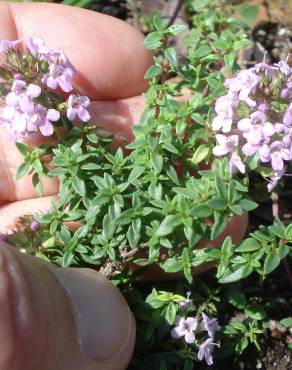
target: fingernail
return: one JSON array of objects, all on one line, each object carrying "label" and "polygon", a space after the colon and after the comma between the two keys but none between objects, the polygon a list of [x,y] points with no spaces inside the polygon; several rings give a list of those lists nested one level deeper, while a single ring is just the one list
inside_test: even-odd
[{"label": "fingernail", "polygon": [[78,338],[81,349],[84,355],[98,361],[104,361],[112,359],[119,356],[126,348],[131,352],[128,346],[134,345],[133,334],[135,331],[135,324],[130,310],[125,300],[117,288],[112,285],[103,275],[92,270],[76,268],[64,269],[57,268],[53,271],[56,276],[67,292],[71,301],[76,323]]}]

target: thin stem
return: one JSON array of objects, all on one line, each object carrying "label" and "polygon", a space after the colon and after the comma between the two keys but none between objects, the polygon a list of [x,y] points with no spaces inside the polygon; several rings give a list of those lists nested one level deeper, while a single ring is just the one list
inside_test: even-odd
[{"label": "thin stem", "polygon": [[185,0],[178,0],[177,3],[175,10],[167,25],[167,27],[169,27],[174,24],[175,21],[185,2]]}]

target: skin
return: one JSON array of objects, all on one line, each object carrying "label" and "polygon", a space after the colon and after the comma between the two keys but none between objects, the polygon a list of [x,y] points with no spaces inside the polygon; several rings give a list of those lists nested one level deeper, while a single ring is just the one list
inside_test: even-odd
[{"label": "skin", "polygon": [[[118,290],[97,272],[81,269],[60,269],[29,256],[23,255],[2,242],[0,246],[0,370],[49,370],[53,369],[60,370],[120,370],[125,369],[131,357],[135,339],[135,324],[128,307]],[[152,63],[152,55],[142,47],[143,36],[130,26],[114,18],[82,9],[53,4],[33,3],[16,4],[0,2],[0,39],[12,40],[33,36],[42,37],[50,47],[63,50],[79,72],[74,87],[76,92],[89,96],[92,101],[90,108],[93,123],[102,124],[108,132],[114,133],[119,139],[129,141],[131,137],[131,125],[138,122],[144,103],[141,93],[148,88],[143,78],[146,70]],[[13,143],[8,143],[4,132],[0,132],[0,232],[11,232],[21,215],[32,214],[48,209],[51,197],[58,193],[58,183],[47,179],[44,185],[44,198],[37,198],[29,176],[15,182],[15,172],[23,160]],[[233,219],[226,232],[237,240],[242,237],[246,228],[247,216]],[[42,139],[36,136],[28,143],[32,146],[38,145]],[[212,245],[218,246],[221,240]],[[80,315],[76,318],[77,308]]]}]

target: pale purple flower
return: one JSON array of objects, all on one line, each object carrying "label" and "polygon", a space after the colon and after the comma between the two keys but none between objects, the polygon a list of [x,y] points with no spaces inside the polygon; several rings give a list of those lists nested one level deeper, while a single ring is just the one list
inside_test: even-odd
[{"label": "pale purple flower", "polygon": [[266,114],[267,112],[268,114],[269,109],[270,109],[268,104],[266,103],[262,103],[258,106],[258,110],[261,112]]},{"label": "pale purple flower", "polygon": [[264,56],[264,61],[260,63],[256,64],[254,68],[255,68],[256,72],[263,72],[266,76],[273,77],[278,73],[279,69],[276,65],[272,66],[266,63],[265,60],[266,59]]},{"label": "pale purple flower", "polygon": [[263,123],[266,119],[266,114],[259,110],[256,111],[250,114],[250,116],[252,123],[255,123],[259,122]]},{"label": "pale purple flower", "polygon": [[266,145],[263,146],[260,152],[260,157],[262,162],[271,162],[271,165],[274,171],[282,171],[284,167],[284,160],[290,160],[291,158],[291,151],[288,149],[284,147],[283,143],[279,141],[274,141],[270,146]]},{"label": "pale purple flower", "polygon": [[33,99],[39,97],[41,93],[41,87],[37,85],[33,84],[28,85],[25,81],[17,79],[13,83],[11,88],[11,92],[6,96],[6,104],[9,106],[19,106],[20,110],[24,113],[28,113],[34,111],[34,106]]},{"label": "pale purple flower", "polygon": [[33,37],[35,38],[28,38],[26,41],[26,46],[30,53],[36,57],[39,56],[44,53],[47,53],[49,49],[45,46],[45,41],[41,38]]},{"label": "pale purple flower", "polygon": [[190,317],[189,317],[185,319],[184,317],[178,316],[175,323],[176,327],[171,330],[171,336],[176,339],[178,339],[182,337],[184,337],[186,344],[190,344],[194,343],[195,339],[195,335],[194,331],[197,329],[198,325],[198,321],[196,318]]},{"label": "pale purple flower", "polygon": [[59,64],[54,63],[50,65],[49,69],[49,73],[42,78],[42,82],[46,84],[49,88],[53,89],[57,89],[59,87],[65,92],[70,92],[73,88],[72,84],[72,80],[74,76],[74,71],[70,68],[66,68]]},{"label": "pale purple flower", "polygon": [[283,122],[286,126],[291,127],[292,125],[292,104],[291,102],[285,113],[284,117]]},{"label": "pale purple flower", "polygon": [[6,129],[11,140],[15,140],[26,136],[28,132],[31,132],[37,130],[37,126],[31,122],[31,114],[22,112],[19,107],[6,106],[3,111],[2,116],[0,121],[0,125]]},{"label": "pale purple flower", "polygon": [[282,99],[286,99],[289,98],[290,94],[290,90],[288,88],[284,88],[281,92],[280,96],[281,96]]},{"label": "pale purple flower", "polygon": [[254,92],[259,83],[260,79],[254,72],[254,69],[249,69],[240,71],[236,77],[229,79],[225,80],[225,86],[229,88],[229,92],[238,93],[239,100],[243,101],[250,107],[254,107],[257,103],[248,96]]},{"label": "pale purple flower", "polygon": [[201,361],[205,359],[205,360],[208,365],[212,365],[213,364],[213,360],[212,353],[213,352],[215,343],[213,343],[213,339],[212,338],[208,338],[207,340],[202,343],[199,349],[198,355],[198,359]]},{"label": "pale purple flower", "polygon": [[281,133],[285,133],[285,132],[289,131],[289,128],[283,124],[279,123],[275,123],[274,126],[275,132],[279,134]]},{"label": "pale purple flower", "polygon": [[275,133],[275,130],[272,124],[267,122],[268,123],[263,124],[253,125],[247,132],[243,133],[244,138],[246,138],[247,142],[242,148],[243,153],[247,156],[251,156],[253,155],[258,151],[260,152],[263,145],[269,143],[270,141],[271,136]]},{"label": "pale purple flower", "polygon": [[217,114],[217,116],[213,119],[212,126],[213,130],[218,130],[223,129],[221,130],[225,133],[230,132],[233,120],[234,113],[234,109],[237,105],[238,101],[236,94],[230,93],[229,94],[222,96],[218,98],[215,104],[215,110]]},{"label": "pale purple flower", "polygon": [[0,53],[6,52],[13,48],[15,48],[16,45],[22,41],[20,40],[16,40],[12,41],[8,40],[1,40],[0,43]]},{"label": "pale purple flower", "polygon": [[35,111],[33,118],[32,116],[32,121],[36,124],[40,131],[43,136],[50,136],[52,135],[54,131],[54,127],[52,123],[58,121],[60,118],[60,112],[54,109],[47,109],[40,105],[37,105]]},{"label": "pale purple flower", "polygon": [[77,96],[73,94],[69,96],[68,101],[67,116],[70,121],[76,120],[77,115],[81,121],[86,122],[90,120],[90,115],[87,110],[86,108],[90,105],[90,101],[88,97],[86,96]]},{"label": "pale purple flower", "polygon": [[7,235],[3,234],[0,234],[0,242],[7,242]]},{"label": "pale purple flower", "polygon": [[201,324],[202,328],[208,332],[209,337],[213,339],[214,337],[215,332],[218,331],[219,328],[218,321],[217,319],[211,319],[204,313],[202,313],[202,322]]},{"label": "pale purple flower", "polygon": [[178,302],[179,305],[182,310],[185,310],[194,308],[194,306],[193,302],[190,298],[191,292],[188,292],[187,295],[186,299],[184,301],[180,302]]},{"label": "pale purple flower", "polygon": [[269,182],[267,186],[269,192],[271,192],[276,186],[281,177],[284,175],[286,168],[284,168],[280,171],[275,171],[271,177],[270,176]]},{"label": "pale purple flower", "polygon": [[243,175],[245,172],[245,165],[242,160],[240,156],[236,153],[233,153],[231,156],[229,163],[230,172],[232,173],[241,172]]},{"label": "pale purple flower", "polygon": [[40,228],[40,223],[36,221],[33,221],[30,225],[30,229],[35,232],[36,231]]},{"label": "pale purple flower", "polygon": [[222,156],[234,151],[235,149],[238,145],[239,139],[238,135],[234,135],[226,136],[221,134],[217,134],[216,137],[217,144],[213,149],[213,154],[217,156]]},{"label": "pale purple flower", "polygon": [[282,61],[280,61],[274,65],[277,67],[278,67],[283,74],[288,77],[292,74],[292,69],[288,64],[286,61],[280,60]]}]

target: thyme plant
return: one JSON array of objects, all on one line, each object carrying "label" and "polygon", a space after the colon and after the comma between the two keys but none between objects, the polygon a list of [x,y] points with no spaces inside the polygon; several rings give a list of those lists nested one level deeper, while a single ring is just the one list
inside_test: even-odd
[{"label": "thyme plant", "polygon": [[[26,50],[19,50],[19,41],[0,41],[0,50],[7,59],[0,69],[0,96],[6,105],[0,122],[25,159],[16,174],[17,179],[30,173],[37,193],[42,195],[42,180],[44,176],[58,178],[60,184],[58,197],[46,213],[22,218],[22,227],[13,235],[7,236],[8,240],[21,250],[62,266],[89,266],[101,271],[123,290],[136,316],[138,327],[136,352],[130,368],[137,369],[193,369],[193,362],[205,360],[208,365],[213,364],[212,352],[220,352],[219,344],[231,338],[236,352],[241,353],[250,342],[259,347],[257,336],[262,332],[260,307],[251,307],[247,314],[248,322],[239,324],[232,323],[220,327],[216,318],[218,292],[213,295],[206,305],[190,293],[196,267],[210,263],[215,266],[218,282],[223,284],[238,281],[256,272],[262,280],[291,252],[292,225],[284,226],[278,219],[269,227],[261,227],[235,246],[229,235],[218,249],[210,244],[221,235],[232,218],[257,208],[249,193],[249,172],[256,169],[265,176],[279,176],[279,159],[276,164],[272,153],[286,145],[284,139],[291,133],[291,68],[288,60],[277,66],[265,66],[261,75],[254,74],[252,81],[243,79],[250,71],[242,71],[232,80],[225,79],[238,71],[237,52],[249,43],[242,24],[234,15],[234,9],[221,0],[188,1],[188,9],[191,27],[176,25],[167,26],[161,17],[156,15],[153,20],[154,29],[144,40],[145,47],[154,51],[154,62],[144,77],[149,80],[149,88],[145,95],[146,106],[139,123],[133,127],[134,140],[124,148],[116,148],[114,137],[101,135],[100,128],[90,125],[89,98],[71,93],[75,69],[62,51],[50,50],[39,38],[24,40]],[[152,265],[157,265],[167,274],[182,272],[185,280],[173,291],[138,289],[134,282]],[[266,165],[258,167],[259,157],[244,149],[237,155],[234,148],[242,145],[238,134],[230,130],[237,122],[247,141],[251,142],[256,131],[267,129],[271,134],[258,133],[258,140],[266,146],[273,135],[270,152],[260,159]],[[187,56],[181,59],[172,46],[173,38],[186,29]],[[33,149],[25,144],[25,139],[35,132],[56,139]],[[271,84],[268,103],[265,102],[265,91]],[[292,159],[285,151],[284,161]],[[278,71],[267,75],[265,70]],[[62,89],[66,98],[57,93]],[[271,147],[280,141],[276,149]],[[215,132],[222,127],[223,133]],[[225,156],[232,153],[231,160]]]}]

